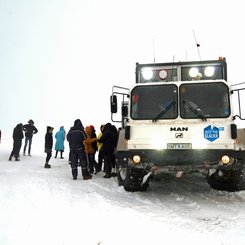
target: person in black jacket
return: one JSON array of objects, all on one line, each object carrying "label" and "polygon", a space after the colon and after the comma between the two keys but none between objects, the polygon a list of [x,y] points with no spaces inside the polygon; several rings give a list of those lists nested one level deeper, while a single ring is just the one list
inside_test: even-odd
[{"label": "person in black jacket", "polygon": [[113,138],[112,142],[113,141],[112,145],[113,144],[112,160],[112,176],[115,177],[117,176],[116,169],[116,155],[115,155],[118,139],[118,131],[115,125],[112,125],[111,127],[111,131]]},{"label": "person in black jacket", "polygon": [[104,162],[104,166],[105,176],[102,177],[107,178],[111,178],[112,176],[112,161],[114,149],[114,138],[112,130],[112,125],[109,123],[108,123],[104,126],[101,138],[97,141],[100,143],[103,143],[101,150],[103,154]]},{"label": "person in black jacket", "polygon": [[86,139],[86,135],[84,129],[84,128],[80,119],[76,119],[73,127],[71,127],[67,135],[67,139],[69,143],[70,151],[69,157],[70,157],[71,164],[71,168],[73,179],[76,180],[78,175],[78,168],[77,170],[78,164],[78,160],[79,160],[82,171],[82,175],[84,180],[87,180],[92,178],[92,177],[89,173],[87,167],[87,161],[86,157],[85,148],[83,141]]},{"label": "person in black jacket", "polygon": [[25,124],[23,127],[23,129],[25,133],[25,143],[24,148],[23,155],[25,155],[26,149],[28,143],[29,141],[28,154],[30,156],[31,156],[31,152],[32,138],[34,133],[35,135],[38,131],[36,127],[34,126],[34,122],[31,118],[28,122],[28,124]]},{"label": "person in black jacket", "polygon": [[14,128],[13,133],[13,148],[9,158],[9,161],[11,161],[13,156],[15,157],[15,161],[19,161],[20,160],[19,158],[19,154],[22,144],[22,139],[24,138],[23,131],[23,125],[24,124],[20,123]]},{"label": "person in black jacket", "polygon": [[53,139],[53,130],[54,128],[50,126],[47,126],[47,131],[45,137],[45,153],[47,154],[46,158],[46,162],[45,163],[44,168],[51,168],[51,164],[50,166],[49,161],[52,155]]}]

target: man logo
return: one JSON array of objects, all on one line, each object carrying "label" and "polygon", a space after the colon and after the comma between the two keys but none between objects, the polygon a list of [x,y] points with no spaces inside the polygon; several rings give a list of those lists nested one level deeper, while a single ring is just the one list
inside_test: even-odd
[{"label": "man logo", "polygon": [[172,127],[171,126],[170,131],[188,131],[188,127]]},{"label": "man logo", "polygon": [[175,138],[183,138],[183,133],[176,133],[175,136]]}]

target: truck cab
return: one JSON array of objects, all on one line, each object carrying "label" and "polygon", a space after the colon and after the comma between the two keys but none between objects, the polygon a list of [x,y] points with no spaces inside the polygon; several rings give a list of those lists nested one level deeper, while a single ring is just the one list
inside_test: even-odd
[{"label": "truck cab", "polygon": [[238,105],[240,106],[239,90],[232,90],[227,80],[227,66],[225,57],[217,60],[167,63],[136,64],[136,83],[129,89],[118,92],[118,87],[114,86],[111,98],[112,106],[112,120],[117,107],[117,97],[123,95],[121,119],[123,123],[122,128],[119,132],[119,136],[116,154],[118,165],[118,183],[128,191],[142,191],[147,190],[151,179],[162,172],[173,172],[178,178],[190,173],[198,171],[204,173],[210,186],[215,189],[231,191],[240,190],[243,177],[243,171],[245,160],[245,147],[243,143],[244,130],[238,129],[235,123],[236,116],[243,120],[240,109],[238,116],[233,110],[234,100],[238,98]]}]

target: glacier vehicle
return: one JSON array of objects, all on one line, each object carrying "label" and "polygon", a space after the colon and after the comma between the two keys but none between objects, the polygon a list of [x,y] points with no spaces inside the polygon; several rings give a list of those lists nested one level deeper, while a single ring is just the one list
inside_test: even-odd
[{"label": "glacier vehicle", "polygon": [[[195,61],[164,63],[140,64],[136,63],[136,83],[129,89],[117,86],[113,86],[110,100],[111,104],[112,122],[122,122],[118,135],[118,142],[116,151],[118,175],[118,183],[127,191],[146,191],[152,179],[157,175],[163,172],[172,172],[180,179],[184,174],[189,174],[197,171],[201,172],[206,176],[208,184],[215,189],[229,191],[240,191],[243,180],[243,172],[245,161],[245,129],[238,129],[234,119],[243,120],[241,106],[241,93],[243,89],[232,89],[227,80],[227,65],[225,57],[215,60]],[[234,103],[238,109],[234,112]]]}]

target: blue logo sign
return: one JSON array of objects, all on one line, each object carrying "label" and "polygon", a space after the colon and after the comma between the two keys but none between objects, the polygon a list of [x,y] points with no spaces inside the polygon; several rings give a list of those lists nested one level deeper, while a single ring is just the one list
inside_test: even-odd
[{"label": "blue logo sign", "polygon": [[210,141],[211,142],[212,142],[219,138],[219,128],[218,128],[214,126],[213,127],[210,125],[205,128],[204,129],[204,138]]}]

